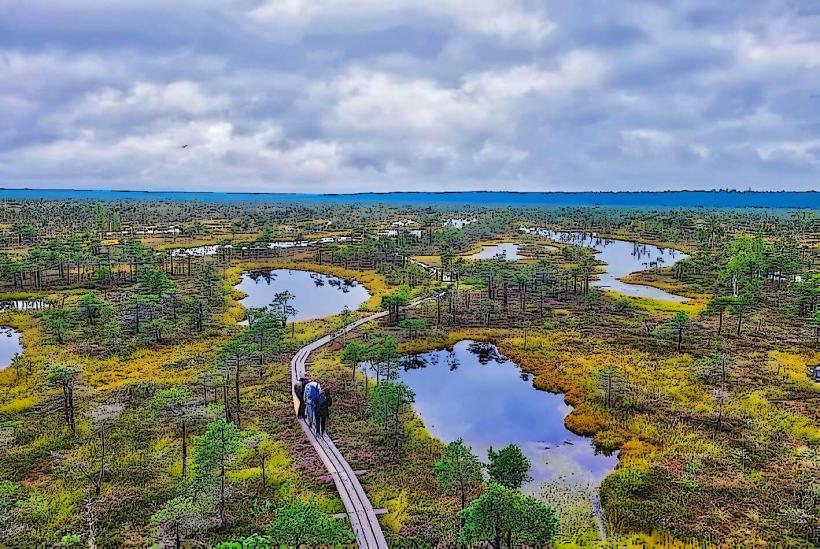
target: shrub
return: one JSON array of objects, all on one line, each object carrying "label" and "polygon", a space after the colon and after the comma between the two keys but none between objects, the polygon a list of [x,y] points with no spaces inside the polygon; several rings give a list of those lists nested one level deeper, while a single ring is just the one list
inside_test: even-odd
[{"label": "shrub", "polygon": [[268,527],[267,534],[275,543],[298,547],[303,544],[312,545],[328,545],[350,543],[354,540],[353,532],[344,523],[333,518],[322,511],[314,501],[303,501],[297,499],[281,508],[277,511],[275,521]]}]

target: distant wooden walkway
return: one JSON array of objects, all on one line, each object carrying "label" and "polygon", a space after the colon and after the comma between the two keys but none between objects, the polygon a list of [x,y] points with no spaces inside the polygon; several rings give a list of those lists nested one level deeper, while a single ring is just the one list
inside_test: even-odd
[{"label": "distant wooden walkway", "polygon": [[[320,438],[309,428],[305,420],[299,419],[299,423],[306,436],[324,463],[327,470],[331,474],[344,505],[359,546],[364,549],[384,549],[388,547],[373,507],[359,481],[352,469],[328,435]],[[291,361],[292,385],[296,384],[299,378],[304,376],[308,357],[312,352],[333,340],[337,334],[329,334],[307,345],[298,351]],[[383,311],[358,320],[346,326],[343,330],[346,333],[368,322],[387,316],[388,312]]]}]

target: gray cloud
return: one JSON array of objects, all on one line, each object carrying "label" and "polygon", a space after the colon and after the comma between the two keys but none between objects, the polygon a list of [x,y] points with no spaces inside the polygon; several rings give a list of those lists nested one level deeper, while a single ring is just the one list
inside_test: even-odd
[{"label": "gray cloud", "polygon": [[689,0],[618,3],[511,0],[398,0],[388,3],[357,0],[106,0],[0,0],[0,186],[79,187],[202,190],[308,191],[507,189],[512,190],[590,190],[694,188],[816,189],[820,157],[820,16],[809,1],[774,0],[759,2]]}]

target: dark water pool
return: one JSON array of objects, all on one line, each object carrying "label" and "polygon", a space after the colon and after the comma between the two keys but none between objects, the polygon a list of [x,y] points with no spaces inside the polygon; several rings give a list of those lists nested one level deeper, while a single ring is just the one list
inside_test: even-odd
[{"label": "dark water pool", "polygon": [[0,326],[0,369],[4,369],[9,366],[14,355],[22,352],[22,346],[20,342],[20,332],[10,327]]},{"label": "dark water pool", "polygon": [[340,313],[346,305],[351,310],[357,310],[371,295],[363,285],[354,280],[349,280],[308,271],[283,269],[243,272],[242,281],[235,287],[248,295],[239,302],[246,307],[262,307],[270,304],[277,292],[290,291],[295,297],[290,303],[297,311],[297,315],[290,320],[302,321],[330,316]]},{"label": "dark water pool", "polygon": [[524,487],[527,492],[536,493],[544,481],[562,479],[596,486],[616,466],[617,456],[597,453],[590,439],[573,434],[564,425],[564,419],[571,410],[560,394],[554,394],[534,389],[530,375],[523,373],[515,363],[500,354],[494,345],[465,340],[458,343],[450,350],[438,350],[404,358],[399,377],[416,392],[415,408],[433,435],[447,443],[462,437],[483,462],[490,446],[499,449],[511,443],[518,445],[531,461],[533,481]]}]

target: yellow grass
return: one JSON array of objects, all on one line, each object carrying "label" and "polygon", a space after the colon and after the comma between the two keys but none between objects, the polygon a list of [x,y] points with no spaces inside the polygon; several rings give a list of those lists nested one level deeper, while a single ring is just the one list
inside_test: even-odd
[{"label": "yellow grass", "polygon": [[428,256],[412,256],[412,260],[413,259],[422,263],[429,266],[438,268],[441,267],[441,261],[440,256],[434,255],[430,255]]},{"label": "yellow grass", "polygon": [[176,248],[190,248],[204,246],[215,245],[224,240],[230,237],[234,245],[248,244],[254,242],[259,236],[259,232],[250,232],[246,233],[216,233],[209,235],[203,235],[190,238],[178,236],[175,241],[170,239],[170,236],[141,236],[140,239],[144,245],[152,247],[158,251],[163,251]]},{"label": "yellow grass", "polygon": [[623,536],[611,537],[605,541],[595,540],[568,542],[558,542],[553,545],[556,549],[568,549],[580,547],[615,549],[641,549],[656,548],[679,549],[710,549],[717,546],[706,542],[694,541],[689,542],[680,540],[665,532],[653,532],[649,534],[642,533],[638,534],[631,534]]},{"label": "yellow grass", "polygon": [[802,353],[792,353],[772,350],[768,354],[770,360],[770,364],[775,374],[783,376],[784,378],[798,383],[815,392],[820,392],[820,384],[811,381],[808,375],[808,367],[815,365],[820,364],[820,352],[813,352],[809,351]]},{"label": "yellow grass", "polygon": [[131,380],[151,380],[172,383],[186,382],[203,365],[203,361],[223,342],[225,338],[212,338],[153,348],[141,349],[126,357],[120,356],[101,357],[84,355],[76,352],[71,344],[54,345],[43,331],[38,319],[26,312],[7,312],[0,314],[0,325],[10,326],[21,332],[21,343],[24,349],[23,356],[32,362],[34,375],[29,376],[21,372],[21,380],[15,380],[15,369],[7,368],[0,372],[0,383],[8,388],[0,398],[0,412],[13,413],[25,410],[37,403],[41,388],[38,384],[42,377],[35,374],[44,368],[47,363],[52,361],[69,363],[80,368],[83,373],[83,384],[88,387],[101,390],[120,388]]},{"label": "yellow grass", "polygon": [[35,394],[22,397],[13,399],[13,400],[0,404],[0,415],[13,414],[18,414],[29,410],[39,403],[39,399]]},{"label": "yellow grass", "polygon": [[[533,384],[538,389],[561,394],[574,409],[565,419],[566,427],[579,435],[592,436],[602,447],[621,448],[621,462],[646,467],[661,450],[716,456],[720,448],[710,440],[704,439],[681,424],[658,428],[648,416],[636,416],[626,423],[617,420],[599,405],[598,371],[613,365],[632,383],[643,388],[649,393],[661,395],[666,402],[706,415],[715,411],[715,402],[708,391],[693,374],[694,366],[692,357],[688,354],[662,359],[648,353],[632,349],[625,349],[601,339],[569,330],[544,332],[535,330],[528,333],[526,349],[522,331],[497,328],[472,328],[433,333],[400,345],[401,353],[418,353],[437,348],[449,347],[461,340],[487,341],[496,344],[502,353],[514,361],[524,370],[534,375]],[[801,423],[793,434],[807,440],[814,440],[815,434],[808,424]]]},{"label": "yellow grass", "polygon": [[604,289],[605,293],[614,299],[626,299],[634,306],[645,310],[653,314],[674,313],[681,310],[691,316],[697,315],[705,308],[708,301],[708,296],[703,296],[695,298],[691,298],[685,302],[678,302],[655,299],[655,298],[627,296],[610,289]]}]

